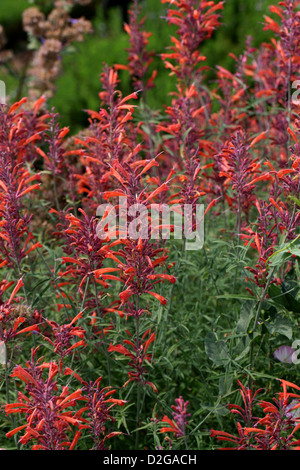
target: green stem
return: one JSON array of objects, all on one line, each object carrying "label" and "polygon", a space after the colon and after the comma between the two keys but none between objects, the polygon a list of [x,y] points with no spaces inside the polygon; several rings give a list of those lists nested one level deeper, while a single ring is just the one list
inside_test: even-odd
[{"label": "green stem", "polygon": [[[262,308],[263,303],[264,301],[269,287],[274,273],[276,268],[274,266],[269,275],[269,277],[264,289],[261,297],[259,303],[255,318],[252,334],[254,335],[255,332],[257,328]],[[254,347],[254,343],[252,340],[250,351],[250,368],[249,366],[250,371],[253,371],[253,363]],[[249,378],[249,386],[251,389],[251,378]]]},{"label": "green stem", "polygon": [[5,354],[5,373],[6,391],[6,400],[7,404],[10,404],[9,391],[9,381],[8,364],[8,352],[6,349]]},{"label": "green stem", "polygon": [[[171,287],[170,292],[170,299],[166,313],[164,321],[164,327],[166,326],[167,328],[167,320],[172,310],[173,305],[174,291],[176,284],[175,282]],[[186,241],[185,236],[182,241],[181,251],[179,257],[178,264],[176,265],[176,269],[175,278],[180,271],[180,270],[182,263],[186,258],[187,252],[184,253],[185,245]],[[164,333],[164,339],[163,337],[164,343],[164,347],[165,349],[166,341],[166,336]]]},{"label": "green stem", "polygon": [[[103,330],[102,328],[101,338],[100,336],[101,341],[100,343],[100,347],[103,351],[104,355],[106,359],[107,366],[108,378],[109,385],[111,385],[111,373],[110,366],[109,357],[106,350],[102,340],[103,340],[104,336]],[[95,298],[96,304],[97,316],[99,320],[100,328],[101,326],[101,319],[102,321],[101,315],[100,308],[98,300],[98,295],[97,284],[95,280],[95,278],[93,278],[94,287],[95,291]]]},{"label": "green stem", "polygon": [[[139,427],[140,417],[141,405],[140,407],[141,401],[141,386],[140,382],[137,382],[137,400],[136,421],[136,427],[138,428]],[[139,352],[140,344],[140,326],[139,321],[140,319],[138,315],[136,318],[136,346]],[[139,431],[137,430],[136,432],[136,436],[135,449],[138,450],[139,446]],[[137,313],[139,310],[139,295],[137,295],[136,307]]]},{"label": "green stem", "polygon": [[[258,308],[256,314],[253,328],[252,332],[255,333],[259,320],[263,304],[273,276],[276,269],[275,265],[270,272],[266,285],[264,289],[258,305]],[[286,239],[290,229],[291,229],[296,213],[296,204],[294,204],[293,211],[289,226],[287,230],[286,234],[284,238],[283,245],[286,241]],[[250,368],[249,366],[250,373],[253,369],[253,365],[254,347],[254,343],[252,340],[250,351]],[[249,388],[251,388],[252,379],[249,376]]]},{"label": "green stem", "polygon": [[40,251],[39,248],[36,248],[37,252],[41,258],[47,269],[51,277],[52,278],[56,288],[60,294],[64,307],[64,308],[66,315],[66,319],[69,320],[69,313],[67,308],[66,305],[64,295],[63,297],[62,292],[58,285],[55,277],[47,263],[44,257]]},{"label": "green stem", "polygon": [[58,197],[57,189],[56,178],[55,174],[53,174],[53,185],[55,201],[57,211],[60,212],[60,207]]},{"label": "green stem", "polygon": [[[10,404],[10,380],[8,362],[8,349],[6,346],[5,357],[5,375],[6,395],[6,403],[9,404]],[[13,429],[16,427],[14,418],[12,414],[10,415],[10,419],[12,423]],[[20,450],[20,446],[16,436],[15,434],[14,438],[17,449]]]}]

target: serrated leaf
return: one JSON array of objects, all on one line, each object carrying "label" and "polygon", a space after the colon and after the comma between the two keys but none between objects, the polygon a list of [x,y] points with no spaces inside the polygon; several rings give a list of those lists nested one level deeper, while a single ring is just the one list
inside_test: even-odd
[{"label": "serrated leaf", "polygon": [[277,315],[275,319],[272,323],[268,323],[266,322],[265,324],[270,334],[280,334],[288,338],[289,339],[291,339],[293,335],[293,325],[291,321],[285,317],[281,315]]},{"label": "serrated leaf", "polygon": [[212,333],[208,333],[205,338],[205,349],[206,353],[210,360],[211,360],[217,365],[222,365],[224,366],[228,364],[230,360],[230,358],[227,346],[224,340],[218,340],[216,334]]},{"label": "serrated leaf", "polygon": [[239,334],[247,333],[249,326],[249,325],[251,321],[254,316],[253,309],[253,302],[245,302],[242,307],[241,309],[240,318],[237,324],[236,329],[236,333]]},{"label": "serrated leaf", "polygon": [[220,396],[224,396],[232,391],[233,379],[231,375],[223,375],[225,376],[221,376],[219,380],[219,394]]}]

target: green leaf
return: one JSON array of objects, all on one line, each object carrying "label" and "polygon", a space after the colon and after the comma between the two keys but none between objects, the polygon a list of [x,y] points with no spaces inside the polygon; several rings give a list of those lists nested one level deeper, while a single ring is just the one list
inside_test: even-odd
[{"label": "green leaf", "polygon": [[244,303],[241,309],[240,318],[237,324],[236,329],[236,333],[239,334],[247,333],[248,331],[249,325],[251,321],[254,317],[253,306],[253,302],[248,301]]},{"label": "green leaf", "polygon": [[[238,342],[236,346],[233,351],[233,356],[235,357],[235,361],[237,362],[248,354],[249,350],[250,342],[250,338],[247,334],[246,336],[243,336]],[[254,339],[253,337],[252,340]]]},{"label": "green leaf", "polygon": [[300,206],[300,200],[294,196],[288,196],[288,199],[292,200],[299,208]]},{"label": "green leaf", "polygon": [[225,294],[223,295],[219,295],[215,297],[218,299],[230,299],[241,300],[245,300],[247,301],[252,300],[253,302],[253,298],[252,296],[244,295],[229,294]]},{"label": "green leaf", "polygon": [[280,334],[288,338],[289,339],[291,339],[293,335],[293,325],[291,321],[285,317],[281,315],[277,315],[274,321],[271,323],[266,322],[265,325],[267,328],[270,334],[274,335],[276,334]]},{"label": "green leaf", "polygon": [[226,343],[222,340],[218,340],[218,339],[215,333],[208,333],[205,338],[205,349],[206,353],[210,360],[211,360],[217,365],[221,365],[225,366],[230,362],[230,358],[228,350]]},{"label": "green leaf", "polygon": [[284,244],[280,249],[275,252],[269,257],[267,261],[270,261],[270,265],[273,266],[279,266],[283,264],[283,263],[293,255],[300,257],[300,250],[298,247],[293,245],[299,240],[299,236],[292,241],[292,242]]},{"label": "green leaf", "polygon": [[268,291],[268,294],[275,304],[279,305],[285,308],[286,310],[297,313],[300,313],[300,302],[295,298],[298,292],[298,283],[284,282],[281,287],[275,285],[271,285]]},{"label": "green leaf", "polygon": [[219,380],[219,395],[222,396],[223,396],[231,392],[233,383],[233,379],[232,375],[224,374],[226,375],[221,376]]}]

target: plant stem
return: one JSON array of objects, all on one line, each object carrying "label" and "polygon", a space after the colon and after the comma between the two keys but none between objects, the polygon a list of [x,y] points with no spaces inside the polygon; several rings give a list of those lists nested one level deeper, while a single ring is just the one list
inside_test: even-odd
[{"label": "plant stem", "polygon": [[[269,277],[265,286],[259,302],[258,308],[256,314],[253,328],[252,332],[254,336],[254,334],[257,328],[262,308],[263,303],[272,279],[274,273],[276,268],[274,266],[269,275]],[[251,372],[253,369],[253,363],[254,347],[254,343],[252,340],[250,351],[250,366],[249,368]],[[251,377],[249,377],[249,388],[251,388]]]},{"label": "plant stem", "polygon": [[[137,382],[137,400],[136,421],[136,426],[138,429],[139,425],[140,418],[140,414],[141,390],[141,386],[140,382]],[[137,315],[136,320],[136,345],[139,355],[140,343],[140,326],[139,322],[140,320],[139,315]],[[139,432],[137,429],[136,434],[136,436],[135,449],[138,450],[139,444]],[[139,311],[139,295],[137,295],[136,306],[137,314]]]},{"label": "plant stem", "polygon": [[[276,269],[275,265],[270,272],[266,285],[261,296],[256,314],[253,328],[252,332],[255,333],[259,320],[262,308],[262,305],[270,285],[273,276]],[[284,239],[283,243],[285,243],[290,229],[292,227],[296,212],[296,204],[294,204],[292,216],[285,236]],[[252,340],[250,351],[250,368],[249,366],[250,373],[253,369],[253,361],[254,347],[254,343]],[[249,388],[251,388],[252,379],[249,376]]]},{"label": "plant stem", "polygon": [[[6,403],[9,404],[10,404],[10,391],[9,376],[8,357],[8,349],[6,346],[5,357],[5,375],[6,395]],[[17,442],[17,437],[15,434],[14,438],[17,449],[19,450],[20,446],[18,440]],[[13,416],[11,413],[10,417],[12,424],[13,428],[15,428],[15,421]]]},{"label": "plant stem", "polygon": [[46,267],[51,277],[52,278],[56,288],[60,294],[64,306],[66,317],[66,319],[69,320],[69,313],[67,308],[66,305],[64,295],[63,297],[62,292],[57,283],[56,278],[52,272],[46,261],[44,257],[40,251],[39,248],[36,248],[37,253],[38,253]]},{"label": "plant stem", "polygon": [[60,212],[60,207],[58,197],[57,189],[56,178],[55,174],[53,174],[53,185],[55,201],[57,211]]},{"label": "plant stem", "polygon": [[[104,355],[106,359],[107,366],[108,380],[110,386],[111,384],[111,374],[109,358],[107,352],[103,343],[104,334],[102,328],[101,337],[100,347],[103,351]],[[99,320],[100,328],[101,326],[101,319],[102,321],[101,315],[100,308],[98,300],[98,295],[97,284],[95,280],[95,278],[93,278],[94,287],[95,291],[95,296],[97,315]]]}]

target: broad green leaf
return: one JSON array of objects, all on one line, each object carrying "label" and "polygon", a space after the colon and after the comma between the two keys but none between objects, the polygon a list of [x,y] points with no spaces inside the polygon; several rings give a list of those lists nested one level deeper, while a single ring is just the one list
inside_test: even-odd
[{"label": "broad green leaf", "polygon": [[270,333],[271,334],[276,335],[274,334],[279,334],[283,335],[289,339],[291,339],[293,335],[293,325],[291,321],[285,317],[281,315],[277,315],[274,321],[271,323],[266,322],[265,325]]},{"label": "broad green leaf", "polygon": [[240,318],[237,324],[236,329],[236,333],[238,334],[247,333],[249,327],[250,321],[251,323],[252,318],[254,318],[253,306],[253,302],[248,301],[244,303],[241,309]]},{"label": "broad green leaf", "polygon": [[223,396],[231,392],[233,383],[233,379],[232,375],[224,374],[226,375],[221,376],[219,380],[219,395],[222,396]]},{"label": "broad green leaf", "polygon": [[224,340],[218,340],[216,334],[212,333],[208,333],[205,338],[205,350],[208,357],[217,365],[222,365],[224,366],[228,364],[230,360],[230,358],[227,346]]}]

